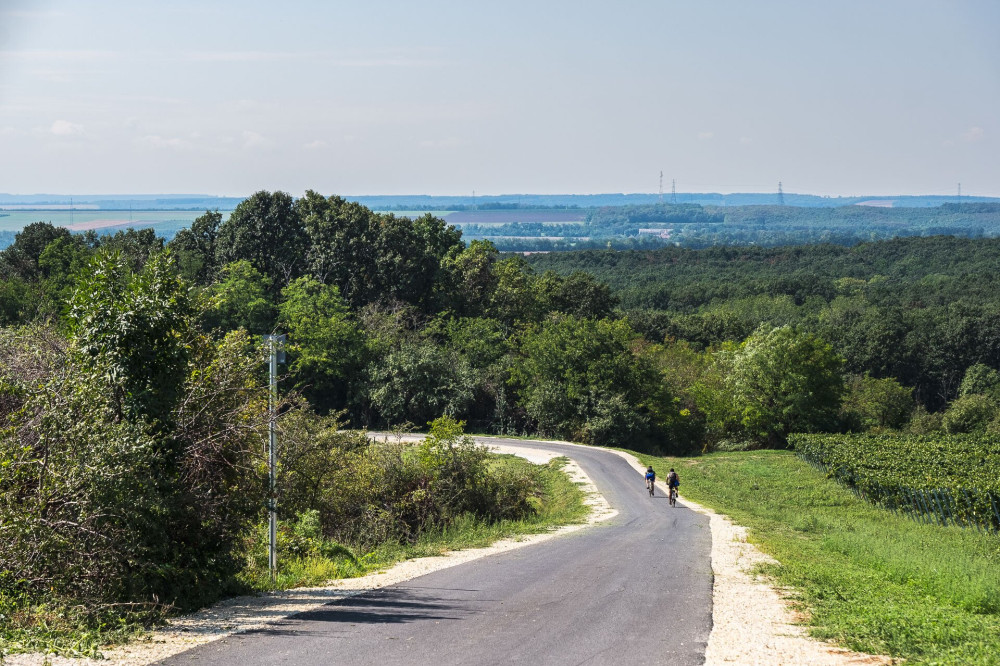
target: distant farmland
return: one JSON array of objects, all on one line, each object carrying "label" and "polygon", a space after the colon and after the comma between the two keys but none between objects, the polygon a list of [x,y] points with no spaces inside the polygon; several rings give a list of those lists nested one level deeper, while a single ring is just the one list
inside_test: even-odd
[{"label": "distant farmland", "polygon": [[29,224],[41,221],[68,228],[73,231],[95,230],[101,233],[112,233],[129,227],[138,228],[153,228],[157,234],[168,239],[173,237],[180,229],[190,226],[194,219],[202,215],[205,211],[147,210],[119,211],[97,210],[6,210],[0,217],[0,231],[19,231]]},{"label": "distant farmland", "polygon": [[515,209],[513,210],[474,210],[456,211],[443,214],[444,219],[450,224],[456,225],[475,224],[500,224],[520,222],[527,223],[576,223],[585,221],[588,209]]}]

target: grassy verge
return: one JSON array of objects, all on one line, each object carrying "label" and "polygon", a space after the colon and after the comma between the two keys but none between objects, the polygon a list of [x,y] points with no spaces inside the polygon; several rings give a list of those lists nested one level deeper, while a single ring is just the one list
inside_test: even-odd
[{"label": "grassy verge", "polygon": [[782,564],[762,570],[779,585],[793,589],[793,599],[806,611],[811,635],[832,640],[851,649],[906,658],[910,664],[1000,664],[1000,535],[924,524],[881,510],[862,500],[789,452],[716,453],[697,458],[660,458],[638,454],[639,459],[660,471],[674,466],[682,477],[682,495],[717,510],[748,528],[751,541]]},{"label": "grassy verge", "polygon": [[418,557],[440,555],[448,551],[487,546],[500,539],[545,532],[556,526],[582,522],[589,511],[583,503],[584,493],[560,470],[567,460],[560,457],[541,467],[515,456],[501,455],[494,458],[493,465],[514,467],[529,471],[537,478],[539,493],[532,501],[537,513],[523,520],[485,523],[468,516],[459,519],[443,530],[424,533],[417,542],[410,544],[389,543],[358,557],[347,548],[333,557],[285,558],[275,585],[270,582],[266,570],[251,570],[245,571],[245,580],[252,589],[259,591],[321,585],[330,580],[356,577],[382,570],[401,561]]},{"label": "grassy verge", "polygon": [[[307,586],[318,586],[334,579],[355,577],[382,570],[405,559],[442,554],[446,551],[486,546],[500,539],[544,532],[554,527],[583,521],[588,513],[583,493],[561,470],[567,459],[556,459],[541,467],[514,456],[496,456],[490,463],[495,466],[509,466],[529,471],[537,480],[538,494],[531,500],[537,512],[527,519],[488,524],[466,516],[455,521],[447,529],[426,533],[414,544],[386,544],[362,555],[344,547],[336,547],[324,556],[294,557],[279,554],[280,570],[276,586],[271,583],[266,570],[247,569],[233,591],[247,593]],[[127,642],[142,634],[147,627],[165,619],[168,609],[108,607],[105,613],[62,599],[30,599],[0,594],[0,664],[4,654],[23,652],[49,652],[72,657],[99,657],[101,648]]]}]

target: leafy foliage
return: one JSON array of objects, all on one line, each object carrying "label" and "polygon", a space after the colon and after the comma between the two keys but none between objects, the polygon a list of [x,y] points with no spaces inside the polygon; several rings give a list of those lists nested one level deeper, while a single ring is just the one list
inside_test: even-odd
[{"label": "leafy foliage", "polygon": [[283,510],[293,517],[305,510],[316,509],[324,538],[368,548],[387,542],[412,542],[428,531],[441,529],[469,514],[488,522],[522,518],[535,512],[530,499],[537,490],[534,479],[502,466],[494,467],[487,450],[463,435],[462,424],[446,416],[435,420],[425,441],[414,446],[390,442],[376,442],[358,434],[340,432],[335,418],[320,418],[301,410],[283,422],[285,448],[280,479]]},{"label": "leafy foliage", "polygon": [[842,362],[829,345],[814,335],[787,326],[769,330],[763,327],[736,348],[722,350],[724,362],[728,370],[725,382],[742,425],[750,436],[773,446],[782,446],[789,433],[825,430],[835,427],[844,387],[840,371]]}]

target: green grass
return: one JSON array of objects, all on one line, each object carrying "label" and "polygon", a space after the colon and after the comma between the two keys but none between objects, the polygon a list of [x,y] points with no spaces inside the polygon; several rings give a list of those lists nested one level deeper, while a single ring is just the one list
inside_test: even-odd
[{"label": "green grass", "polygon": [[782,564],[763,568],[761,572],[792,591],[792,598],[807,614],[810,634],[861,651],[902,657],[915,664],[1000,664],[1000,535],[920,523],[872,506],[789,452],[716,453],[696,458],[658,458],[637,453],[641,460],[659,470],[674,467],[682,477],[682,495],[717,510],[748,528],[750,540]]}]

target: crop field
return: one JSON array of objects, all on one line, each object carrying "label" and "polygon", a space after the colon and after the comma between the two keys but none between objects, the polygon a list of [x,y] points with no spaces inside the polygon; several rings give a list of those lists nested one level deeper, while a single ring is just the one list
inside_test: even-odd
[{"label": "crop field", "polygon": [[1000,530],[1000,443],[990,435],[940,435],[908,436],[877,434],[873,435],[813,435],[794,435],[790,440],[799,455],[826,470],[829,476],[850,487],[863,497],[890,510],[911,514],[937,523]]},{"label": "crop field", "polygon": [[130,227],[139,228],[153,227],[159,235],[170,238],[181,229],[190,226],[194,219],[205,213],[202,211],[148,210],[144,211],[74,210],[11,210],[0,212],[0,231],[19,231],[29,224],[41,221],[68,228],[78,232],[92,229],[102,233],[110,233]]}]

